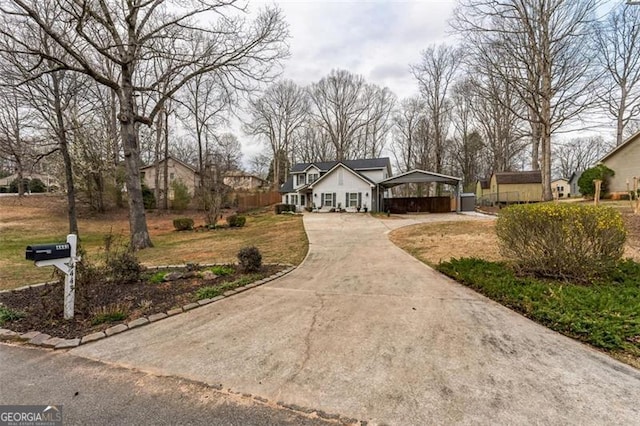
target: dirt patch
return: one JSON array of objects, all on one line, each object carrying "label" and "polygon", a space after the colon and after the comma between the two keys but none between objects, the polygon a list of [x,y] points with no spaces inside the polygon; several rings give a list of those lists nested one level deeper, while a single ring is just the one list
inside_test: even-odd
[{"label": "dirt patch", "polygon": [[[239,280],[249,281],[241,285],[275,274],[285,268],[281,266],[266,265],[256,274],[243,274],[233,265],[228,266],[234,271],[229,275],[204,279],[195,271],[186,272],[183,278],[154,284],[148,280],[156,271],[144,272],[145,279],[137,282],[125,284],[100,282],[78,287],[76,294],[75,317],[71,320],[63,320],[63,311],[64,286],[62,282],[54,284],[24,289],[0,294],[0,304],[23,315],[21,318],[6,322],[0,326],[22,333],[32,331],[39,331],[59,338],[74,338],[101,331],[120,323],[127,322],[145,316],[167,311],[197,301],[196,291],[204,286],[220,287]],[[122,309],[126,312],[126,317],[118,320],[96,323],[97,314]]]}]

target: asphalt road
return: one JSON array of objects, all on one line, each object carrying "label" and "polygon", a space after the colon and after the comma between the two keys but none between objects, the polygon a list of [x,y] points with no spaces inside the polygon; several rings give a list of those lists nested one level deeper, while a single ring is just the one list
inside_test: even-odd
[{"label": "asphalt road", "polygon": [[314,419],[240,395],[236,395],[182,379],[171,377],[160,377],[133,370],[111,366],[64,353],[0,344],[0,405],[16,404],[25,405],[63,405],[63,425],[296,425],[318,426],[333,424],[319,419]]},{"label": "asphalt road", "polygon": [[570,339],[546,329],[452,281],[430,269],[390,243],[385,235],[388,230],[418,221],[469,219],[455,215],[426,215],[419,219],[382,221],[366,215],[308,214],[304,219],[310,243],[309,256],[298,269],[279,280],[213,304],[72,350],[71,354],[145,372],[185,378],[264,398],[273,404],[280,402],[380,424],[640,424],[640,372]]}]

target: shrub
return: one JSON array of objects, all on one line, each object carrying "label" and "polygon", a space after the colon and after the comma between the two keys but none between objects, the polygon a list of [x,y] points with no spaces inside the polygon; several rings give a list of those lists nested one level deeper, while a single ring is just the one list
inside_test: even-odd
[{"label": "shrub", "polygon": [[13,321],[24,317],[25,315],[24,313],[12,310],[2,305],[0,305],[0,326],[7,322]]},{"label": "shrub", "polygon": [[246,222],[246,218],[245,216],[237,215],[229,215],[226,220],[230,228],[231,227],[242,227],[244,226]]},{"label": "shrub", "polygon": [[293,204],[285,204],[281,203],[275,205],[275,212],[276,214],[280,214],[284,212],[295,212],[297,207]]},{"label": "shrub", "polygon": [[173,199],[171,205],[174,210],[183,210],[187,209],[191,200],[191,196],[186,185],[180,180],[174,180],[171,184],[173,191]]},{"label": "shrub", "polygon": [[184,218],[177,218],[173,220],[173,225],[175,229],[175,230],[179,231],[192,230],[194,225],[194,220],[190,218],[182,217]]},{"label": "shrub", "polygon": [[28,189],[29,188],[30,193],[42,193],[46,192],[46,185],[38,178],[34,178],[29,181]]},{"label": "shrub", "polygon": [[92,324],[95,325],[114,322],[121,321],[127,318],[129,314],[130,305],[122,303],[114,303],[104,306],[100,307],[92,312]]},{"label": "shrub", "polygon": [[235,272],[234,268],[230,266],[221,265],[217,265],[210,268],[208,269],[214,274],[220,276],[226,276],[231,275]]},{"label": "shrub", "polygon": [[608,180],[615,175],[614,171],[604,165],[600,164],[584,171],[578,181],[580,193],[585,196],[595,196],[595,185],[593,181],[597,179],[602,180],[601,189],[601,197],[608,191]]},{"label": "shrub", "polygon": [[515,260],[515,264],[521,271],[543,277],[570,279],[582,282],[586,282],[602,276],[613,269],[622,257],[626,235],[626,231],[620,214],[614,209],[607,207],[577,204],[553,203],[541,203],[532,205],[516,205],[503,209],[495,227],[501,251],[505,257]]},{"label": "shrub", "polygon": [[104,247],[106,257],[104,275],[108,281],[114,282],[118,284],[126,284],[139,281],[141,278],[143,268],[136,256],[135,251],[127,244],[123,245],[119,244],[117,240],[112,234],[107,234],[104,239]]},{"label": "shrub", "polygon": [[206,286],[199,288],[196,292],[196,299],[199,300],[216,297],[222,294],[226,291],[234,289],[251,283],[261,278],[259,274],[253,274],[238,279],[234,281],[224,283],[217,286]]},{"label": "shrub", "polygon": [[152,190],[147,186],[143,183],[141,185],[144,208],[147,209],[155,209],[156,205],[156,201],[154,191]]},{"label": "shrub", "polygon": [[167,272],[161,271],[159,271],[155,273],[149,278],[149,282],[154,284],[158,284],[163,282]]},{"label": "shrub", "polygon": [[242,248],[237,255],[239,260],[240,266],[243,272],[256,272],[260,270],[262,263],[262,257],[260,251],[254,246]]},{"label": "shrub", "polygon": [[[10,183],[9,190],[10,193],[18,193],[19,191],[18,185],[20,180],[16,178]],[[25,178],[23,178],[22,183],[23,190],[24,192],[28,192],[29,186],[29,179]]]}]

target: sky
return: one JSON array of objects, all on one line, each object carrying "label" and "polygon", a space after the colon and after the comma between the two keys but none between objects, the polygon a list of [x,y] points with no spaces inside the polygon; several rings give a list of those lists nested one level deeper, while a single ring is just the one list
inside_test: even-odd
[{"label": "sky", "polygon": [[[418,93],[417,82],[410,73],[409,65],[419,63],[421,51],[433,43],[439,44],[451,38],[447,24],[455,5],[455,0],[373,1],[349,0],[283,0],[273,2],[251,1],[249,7],[254,10],[268,4],[276,4],[282,11],[289,26],[291,37],[289,41],[291,57],[284,63],[284,77],[304,86],[318,81],[333,69],[344,69],[363,76],[367,82],[387,87],[400,98],[412,96]],[[249,137],[241,134],[245,158],[260,150],[259,146],[251,142]]]}]

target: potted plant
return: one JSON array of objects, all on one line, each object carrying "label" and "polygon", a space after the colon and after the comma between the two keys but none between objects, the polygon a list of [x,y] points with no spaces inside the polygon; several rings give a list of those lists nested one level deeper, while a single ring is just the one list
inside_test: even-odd
[{"label": "potted plant", "polygon": [[361,209],[361,207],[359,204],[356,208],[357,212],[359,213]]},{"label": "potted plant", "polygon": [[367,213],[368,212],[368,208],[366,204],[364,206],[364,213]]}]

